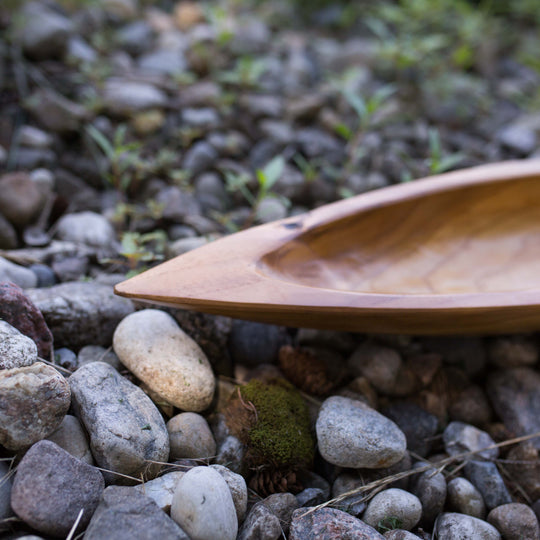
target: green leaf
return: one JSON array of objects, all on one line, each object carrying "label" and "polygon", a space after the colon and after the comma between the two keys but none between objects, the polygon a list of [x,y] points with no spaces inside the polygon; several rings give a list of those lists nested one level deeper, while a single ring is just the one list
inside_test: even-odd
[{"label": "green leaf", "polygon": [[270,190],[274,184],[278,181],[282,174],[285,164],[284,158],[280,155],[278,155],[271,160],[261,171],[257,171],[257,176],[262,187],[266,189],[266,190]]},{"label": "green leaf", "polygon": [[113,145],[110,142],[99,130],[92,125],[88,125],[86,129],[91,138],[95,141],[98,146],[102,151],[109,159],[113,158],[115,153]]}]

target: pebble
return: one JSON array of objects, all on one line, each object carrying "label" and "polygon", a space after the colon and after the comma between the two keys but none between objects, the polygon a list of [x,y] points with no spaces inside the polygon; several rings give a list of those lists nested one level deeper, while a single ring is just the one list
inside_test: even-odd
[{"label": "pebble", "polygon": [[179,470],[164,474],[152,480],[134,486],[133,489],[151,498],[164,512],[169,513],[175,489],[179,481],[185,473],[185,471]]},{"label": "pebble", "polygon": [[0,370],[0,442],[6,449],[17,450],[23,449],[48,436],[58,428],[70,405],[70,389],[65,379],[52,367],[38,361],[30,366],[10,369]]},{"label": "pebble", "polygon": [[153,31],[149,24],[143,20],[137,20],[125,25],[118,30],[115,37],[118,44],[121,48],[133,56],[137,56],[141,54],[152,47],[153,36]]},{"label": "pebble", "polygon": [[172,221],[182,223],[188,214],[193,213],[199,214],[198,203],[192,194],[175,186],[167,186],[158,193],[155,198],[155,202],[163,206],[161,213],[163,218]]},{"label": "pebble", "polygon": [[47,265],[37,263],[39,264],[33,264],[28,267],[37,277],[37,282],[36,287],[40,288],[43,287],[49,287],[57,284],[56,276],[53,270]]},{"label": "pebble", "polygon": [[32,180],[29,174],[22,172],[14,172],[10,173],[6,173],[0,176],[0,213],[11,223],[17,227],[21,227],[26,225],[36,218],[43,206],[44,200],[41,192],[37,186]]},{"label": "pebble", "polygon": [[391,488],[377,493],[370,501],[363,515],[362,520],[369,525],[375,528],[382,524],[387,527],[390,526],[389,518],[396,518],[399,528],[410,530],[418,524],[422,515],[422,505],[419,499],[414,495],[401,489]]},{"label": "pebble", "polygon": [[37,347],[34,341],[20,333],[19,331],[4,320],[0,320],[0,369],[9,369],[28,366],[37,361]]},{"label": "pebble", "polygon": [[129,300],[114,295],[112,287],[92,282],[68,282],[48,288],[32,289],[25,291],[29,298],[42,313],[55,338],[55,346],[60,347],[67,347],[77,350],[88,344],[110,347],[115,328],[120,321],[134,310],[133,303]]},{"label": "pebble", "polygon": [[537,148],[538,141],[535,131],[518,123],[514,123],[503,128],[497,135],[497,139],[505,146],[522,156],[526,156],[532,152]]},{"label": "pebble", "polygon": [[412,493],[417,496],[421,503],[422,509],[421,524],[426,528],[431,529],[434,522],[437,517],[442,511],[445,505],[447,494],[447,487],[446,480],[443,474],[434,470],[428,470],[421,474],[416,478],[414,478]]},{"label": "pebble", "polygon": [[161,310],[147,309],[132,314],[123,319],[116,329],[113,340],[114,349],[121,362],[139,378],[147,384],[149,388],[167,402],[185,411],[197,412],[206,409],[212,401],[215,388],[215,379],[209,362],[202,350],[177,324],[171,316]]},{"label": "pebble", "polygon": [[158,506],[151,498],[129,487],[117,486],[109,486],[104,490],[102,498],[88,526],[84,536],[84,540],[145,540],[153,538],[172,540],[190,540],[187,534],[168,516]]},{"label": "pebble", "polygon": [[236,511],[228,485],[218,471],[208,467],[195,467],[188,471],[180,480],[175,491],[171,507],[171,516],[186,532],[192,540],[235,540],[238,530],[238,523]]},{"label": "pebble", "polygon": [[484,448],[495,445],[495,441],[485,432],[471,425],[455,421],[448,424],[443,434],[443,439],[446,452],[452,456],[468,452],[476,452],[475,456],[486,459],[494,459],[498,457],[500,449],[496,448],[481,450]]},{"label": "pebble", "polygon": [[[296,495],[297,500],[300,507],[320,505],[322,503],[326,500],[324,491],[321,488],[310,487],[303,490]],[[356,511],[354,514],[356,515]]]},{"label": "pebble", "polygon": [[11,506],[11,494],[13,479],[13,472],[8,461],[0,461],[0,519],[2,520],[12,516],[13,512]]},{"label": "pebble", "polygon": [[17,234],[15,229],[11,223],[0,213],[0,249],[15,249],[18,243]]},{"label": "pebble", "polygon": [[87,211],[78,213],[68,214],[59,219],[56,225],[56,236],[61,240],[67,241],[75,243],[80,243],[99,248],[108,248],[115,240],[115,233],[113,228],[106,218],[99,214]]},{"label": "pebble", "polygon": [[452,420],[463,422],[466,424],[478,425],[482,426],[488,424],[492,418],[493,413],[484,389],[476,385],[470,385],[458,394],[453,402],[449,403],[448,410],[448,414]]},{"label": "pebble", "polygon": [[495,463],[472,460],[467,462],[464,469],[465,475],[470,482],[475,486],[482,495],[487,509],[490,510],[502,504],[506,504],[512,502],[511,497],[499,472]]},{"label": "pebble", "polygon": [[489,345],[488,352],[490,362],[496,366],[502,368],[508,368],[532,366],[538,362],[539,355],[537,346],[534,340],[525,336],[516,335],[518,336],[511,336],[499,337],[492,340]]},{"label": "pebble", "polygon": [[320,452],[324,459],[333,464],[344,467],[361,468],[380,468],[387,467],[396,463],[402,459],[406,451],[406,439],[404,434],[393,422],[362,402],[343,397],[335,396],[325,400],[319,412],[316,424],[317,439]]},{"label": "pebble", "polygon": [[505,468],[515,484],[519,485],[532,500],[540,497],[540,450],[534,446],[531,440],[527,440],[513,447],[508,453],[506,457],[508,461]]},{"label": "pebble", "polygon": [[201,415],[191,412],[185,412],[172,417],[167,423],[167,429],[169,434],[170,446],[170,459],[193,458],[210,458],[216,455],[216,444],[211,431],[206,420]]},{"label": "pebble", "polygon": [[267,223],[285,218],[288,215],[287,206],[282,199],[272,196],[268,196],[261,200],[257,207],[255,216],[258,223]]},{"label": "pebble", "polygon": [[289,342],[286,330],[284,327],[249,321],[234,320],[232,326],[228,344],[231,355],[235,363],[253,367],[262,364],[277,364],[279,349]]},{"label": "pebble", "polygon": [[282,534],[282,528],[279,518],[262,502],[258,502],[253,506],[244,522],[240,528],[237,538],[237,540],[277,540]]},{"label": "pebble", "polygon": [[78,352],[77,365],[80,367],[90,362],[99,361],[105,362],[109,364],[114,368],[119,371],[123,368],[118,357],[112,350],[96,345],[86,345]]},{"label": "pebble", "polygon": [[324,538],[324,540],[339,540],[348,538],[358,540],[382,540],[385,538],[373,528],[359,519],[352,516],[343,511],[331,508],[325,508],[313,510],[312,508],[300,508],[293,512],[289,536],[289,540],[319,540]]},{"label": "pebble", "polygon": [[540,540],[540,527],[536,515],[530,507],[524,504],[516,503],[509,503],[497,507],[492,510],[487,517],[487,521],[497,529],[505,540],[519,540],[523,539],[532,540]]},{"label": "pebble", "polygon": [[238,521],[240,523],[244,520],[247,511],[248,495],[247,486],[243,476],[232,471],[228,468],[222,465],[214,464],[209,467],[216,470],[225,480],[230,490],[237,515]]},{"label": "pebble", "polygon": [[462,477],[458,477],[448,481],[447,488],[448,504],[451,509],[462,514],[466,514],[479,519],[484,519],[485,515],[485,506],[483,498],[481,494],[472,483]]},{"label": "pebble", "polygon": [[420,540],[420,537],[408,531],[399,529],[393,529],[395,530],[385,532],[384,537],[387,540]]},{"label": "pebble", "polygon": [[299,507],[298,501],[297,501],[295,496],[291,493],[286,492],[284,493],[279,493],[271,494],[262,501],[278,518],[282,528],[285,533],[288,533],[293,512]]},{"label": "pebble", "polygon": [[86,435],[78,419],[74,416],[67,414],[63,419],[60,425],[52,434],[47,437],[47,440],[53,442],[76,458],[93,466],[94,461]]},{"label": "pebble", "polygon": [[13,484],[11,498],[11,504],[14,511],[24,522],[40,532],[51,535],[65,537],[69,532],[76,520],[82,508],[83,512],[78,530],[84,530],[97,506],[104,488],[103,476],[97,469],[77,459],[54,443],[49,441],[40,441],[31,447],[18,465]]},{"label": "pebble", "polygon": [[24,289],[36,287],[37,283],[37,277],[32,271],[24,267],[14,263],[0,256],[0,281],[5,282],[10,282]]},{"label": "pebble", "polygon": [[467,515],[456,513],[442,513],[435,525],[435,533],[438,540],[474,539],[483,540],[501,540],[501,534],[490,524],[482,520]]},{"label": "pebble", "polygon": [[196,237],[186,238],[182,238],[175,241],[168,246],[168,251],[171,257],[175,257],[182,254],[206,245],[208,241],[205,237],[197,236]]},{"label": "pebble", "polygon": [[186,152],[181,166],[193,175],[196,175],[211,168],[219,156],[217,152],[207,141],[197,141]]},{"label": "pebble", "polygon": [[[156,464],[149,464],[149,461],[166,462],[169,455],[169,440],[164,420],[155,405],[143,391],[118,373],[114,368],[103,362],[92,362],[81,367],[68,379],[72,392],[73,406],[77,416],[89,434],[92,453],[99,466],[112,471],[137,478],[143,473],[147,479],[151,479],[157,475],[160,466]],[[127,479],[118,475],[106,474],[107,480],[117,483],[126,483]]]},{"label": "pebble", "polygon": [[148,109],[163,108],[167,102],[167,97],[164,92],[151,84],[120,79],[109,79],[104,84],[102,97],[104,106],[110,114],[121,116],[131,116],[135,113]]},{"label": "pebble", "polygon": [[137,64],[141,72],[145,73],[176,76],[177,75],[187,70],[187,62],[181,51],[173,49],[163,48],[141,55],[137,63]]},{"label": "pebble", "polygon": [[[540,373],[530,368],[522,367],[498,371],[490,376],[487,383],[487,391],[493,407],[508,429],[517,436],[540,432]],[[531,440],[536,448],[540,450],[540,437]]]},{"label": "pebble", "polygon": [[24,125],[17,131],[17,142],[22,146],[37,148],[48,148],[52,146],[53,142],[52,136],[46,132],[34,126],[28,125]]}]

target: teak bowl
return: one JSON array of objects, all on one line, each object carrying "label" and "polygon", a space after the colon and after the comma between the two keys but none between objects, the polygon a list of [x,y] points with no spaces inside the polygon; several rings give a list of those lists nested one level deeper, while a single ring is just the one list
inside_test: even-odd
[{"label": "teak bowl", "polygon": [[440,175],[371,192],[323,206],[305,214],[270,223],[228,236],[166,262],[116,286],[116,294],[149,302],[240,318],[293,326],[369,332],[429,334],[527,332],[540,328],[540,159],[518,162],[503,162]]}]

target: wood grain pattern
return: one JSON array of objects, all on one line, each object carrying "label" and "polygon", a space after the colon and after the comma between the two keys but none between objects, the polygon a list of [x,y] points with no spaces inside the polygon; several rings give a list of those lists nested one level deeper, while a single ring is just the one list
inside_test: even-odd
[{"label": "wood grain pattern", "polygon": [[358,331],[430,334],[515,332],[540,329],[540,160],[494,164],[446,174],[365,194],[319,208],[309,213],[258,227],[227,237],[176,258],[118,285],[115,290],[118,294],[151,302],[243,318],[288,325]]}]

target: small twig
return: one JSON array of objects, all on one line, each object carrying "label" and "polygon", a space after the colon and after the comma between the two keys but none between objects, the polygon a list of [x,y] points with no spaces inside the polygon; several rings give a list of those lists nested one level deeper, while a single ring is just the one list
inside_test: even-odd
[{"label": "small twig", "polygon": [[140,483],[142,481],[138,478],[137,478],[121,473],[96,466],[95,468],[96,468],[101,471],[104,472],[123,477]]},{"label": "small twig", "polygon": [[45,359],[38,357],[38,360],[44,363],[53,367],[58,370],[66,373],[70,375],[73,373],[73,372],[54,363]]},{"label": "small twig", "polygon": [[72,539],[77,528],[79,524],[84,512],[84,508],[81,508],[75,521],[67,537],[66,536],[66,540],[72,540]]}]

